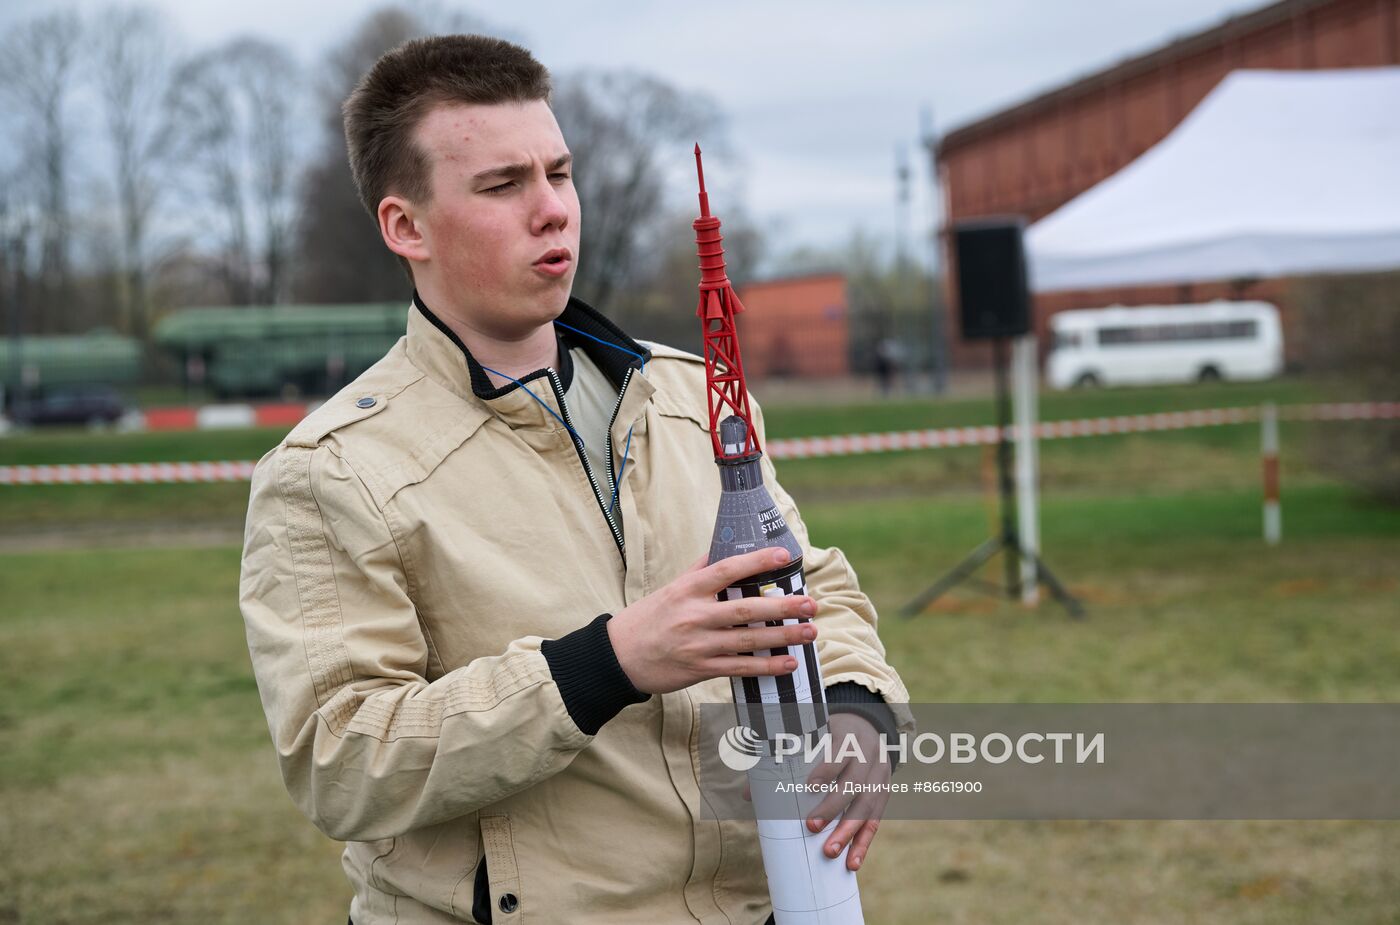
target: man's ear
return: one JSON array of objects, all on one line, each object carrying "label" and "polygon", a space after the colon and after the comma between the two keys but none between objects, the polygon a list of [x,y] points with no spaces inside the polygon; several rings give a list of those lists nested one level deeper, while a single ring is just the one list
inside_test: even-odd
[{"label": "man's ear", "polygon": [[378,204],[377,217],[381,235],[387,247],[396,254],[410,261],[423,261],[431,257],[427,238],[418,220],[420,212],[410,201],[398,196],[387,196]]}]

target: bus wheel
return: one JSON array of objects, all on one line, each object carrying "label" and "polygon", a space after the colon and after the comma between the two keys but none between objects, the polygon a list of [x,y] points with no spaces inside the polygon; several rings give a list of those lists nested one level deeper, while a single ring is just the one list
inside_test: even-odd
[{"label": "bus wheel", "polygon": [[1097,374],[1090,372],[1084,372],[1074,381],[1075,388],[1088,389],[1096,388],[1100,386],[1101,382]]},{"label": "bus wheel", "polygon": [[1197,381],[1201,383],[1214,383],[1222,381],[1223,377],[1219,369],[1213,365],[1206,365],[1199,370],[1197,377]]}]

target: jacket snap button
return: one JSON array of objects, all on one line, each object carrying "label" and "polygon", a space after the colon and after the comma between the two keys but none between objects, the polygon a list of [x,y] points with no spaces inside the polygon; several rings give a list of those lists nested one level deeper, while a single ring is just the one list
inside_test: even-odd
[{"label": "jacket snap button", "polygon": [[358,399],[356,403],[359,408],[366,409],[372,407],[376,404],[376,399],[372,397],[367,396]]},{"label": "jacket snap button", "polygon": [[513,913],[518,908],[518,900],[514,893],[507,893],[501,896],[498,904],[501,911],[507,914]]}]

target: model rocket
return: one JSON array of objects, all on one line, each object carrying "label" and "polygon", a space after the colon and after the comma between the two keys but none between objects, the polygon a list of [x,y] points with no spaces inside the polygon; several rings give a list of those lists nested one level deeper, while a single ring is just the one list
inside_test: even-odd
[{"label": "model rocket", "polygon": [[[780,732],[809,739],[826,732],[827,718],[820,668],[813,643],[760,653],[794,657],[799,667],[789,675],[731,678],[738,719],[768,745],[760,762],[748,772],[758,821],[760,843],[777,925],[863,925],[856,874],[845,867],[844,858],[828,859],[822,849],[837,821],[833,819],[821,833],[811,833],[804,820],[817,801],[794,787],[785,793],[775,783],[803,783],[810,767],[797,760],[775,761],[771,745]],[[719,218],[711,215],[699,147],[695,147],[701,215],[694,222],[701,273],[698,313],[702,323],[709,423],[722,492],[709,554],[709,563],[769,547],[784,547],[792,557],[786,566],[747,579],[720,592],[719,601],[760,596],[806,595],[802,549],[765,486],[761,467],[762,451],[750,411],[734,317],[744,310],[726,274]],[[791,618],[786,623],[808,622],[806,618]]]}]

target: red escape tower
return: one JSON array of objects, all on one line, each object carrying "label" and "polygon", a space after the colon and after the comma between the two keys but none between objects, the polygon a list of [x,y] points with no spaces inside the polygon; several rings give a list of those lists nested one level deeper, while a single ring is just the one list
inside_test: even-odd
[{"label": "red escape tower", "polygon": [[[705,189],[700,147],[697,142],[695,150],[699,187],[700,217],[693,221],[701,270],[700,295],[697,315],[702,319],[709,422],[716,459],[736,459],[761,452],[750,412],[734,317],[745,310],[726,274],[719,218],[711,215],[707,193]],[[731,414],[740,417],[746,426],[747,444],[740,448],[726,448],[721,441],[721,419]]]}]

